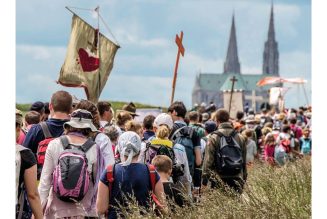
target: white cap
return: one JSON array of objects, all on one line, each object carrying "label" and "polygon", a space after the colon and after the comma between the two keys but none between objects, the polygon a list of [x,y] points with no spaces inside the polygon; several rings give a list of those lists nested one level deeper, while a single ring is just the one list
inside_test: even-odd
[{"label": "white cap", "polygon": [[202,102],[201,105],[201,107],[206,107],[206,103],[204,102]]},{"label": "white cap", "polygon": [[154,126],[159,127],[161,125],[167,125],[169,129],[172,129],[173,127],[173,122],[172,118],[169,114],[165,113],[163,113],[159,114],[155,119],[154,122]]}]

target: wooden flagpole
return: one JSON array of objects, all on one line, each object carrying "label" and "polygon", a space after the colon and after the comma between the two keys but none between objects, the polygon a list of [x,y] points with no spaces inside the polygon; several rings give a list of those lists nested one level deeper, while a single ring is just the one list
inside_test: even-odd
[{"label": "wooden flagpole", "polygon": [[184,56],[184,52],[185,50],[182,43],[183,37],[183,31],[181,31],[181,36],[179,37],[176,33],[176,36],[175,41],[178,47],[178,49],[176,61],[174,73],[174,76],[172,86],[171,103],[172,104],[174,100],[174,96],[176,83],[177,77],[177,72],[179,61],[180,55],[181,53],[183,57]]}]

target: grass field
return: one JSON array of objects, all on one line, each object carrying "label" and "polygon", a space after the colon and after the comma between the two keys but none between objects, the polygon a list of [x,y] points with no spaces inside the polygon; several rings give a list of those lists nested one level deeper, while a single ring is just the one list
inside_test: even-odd
[{"label": "grass field", "polygon": [[[258,165],[249,170],[248,180],[243,195],[240,197],[217,190],[208,190],[203,193],[200,203],[190,207],[177,208],[176,212],[166,218],[190,218],[195,219],[199,218],[203,219],[212,218],[233,218],[237,219],[242,218],[291,218],[298,219],[311,218],[311,158],[305,158],[289,164],[281,168],[272,168],[265,165]],[[145,216],[139,215],[137,209],[131,214],[125,214],[130,218],[155,218],[153,211]]]}]

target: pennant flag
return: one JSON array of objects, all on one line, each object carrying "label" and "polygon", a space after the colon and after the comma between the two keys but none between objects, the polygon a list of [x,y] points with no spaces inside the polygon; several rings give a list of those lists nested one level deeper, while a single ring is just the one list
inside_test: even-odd
[{"label": "pennant flag", "polygon": [[71,34],[64,63],[60,71],[60,75],[57,83],[59,83],[64,86],[71,87],[83,87],[85,91],[88,100],[97,103],[100,95],[105,85],[113,66],[115,55],[119,47],[100,33],[90,25],[74,14],[72,20],[72,27]]},{"label": "pennant flag", "polygon": [[259,86],[263,86],[271,84],[279,83],[283,81],[280,81],[283,79],[279,77],[265,77],[258,81],[256,85]]},{"label": "pennant flag", "polygon": [[281,83],[289,83],[300,84],[307,83],[307,80],[300,78],[290,78],[272,77],[265,77],[258,81],[256,85],[260,87],[263,86],[272,84]]}]

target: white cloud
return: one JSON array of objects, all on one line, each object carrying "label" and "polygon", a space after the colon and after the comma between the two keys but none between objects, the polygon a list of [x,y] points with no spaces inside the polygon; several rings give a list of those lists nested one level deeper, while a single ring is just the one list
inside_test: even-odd
[{"label": "white cloud", "polygon": [[17,53],[20,54],[30,56],[32,59],[37,60],[48,60],[53,58],[54,57],[61,56],[65,54],[67,48],[63,47],[45,46],[35,45],[19,44],[21,45],[17,45],[16,50],[17,48]]}]

